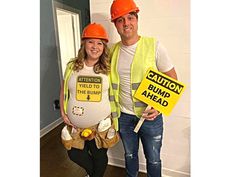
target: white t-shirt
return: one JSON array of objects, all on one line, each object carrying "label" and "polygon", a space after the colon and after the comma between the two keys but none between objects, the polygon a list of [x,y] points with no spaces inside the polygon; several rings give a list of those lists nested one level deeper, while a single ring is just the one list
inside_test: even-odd
[{"label": "white t-shirt", "polygon": [[[135,45],[127,46],[121,44],[119,57],[118,64],[118,71],[120,78],[120,92],[119,96],[121,112],[127,113],[130,114],[135,115],[133,108],[130,80],[131,72],[130,68],[131,66],[137,45],[137,43],[133,44]],[[156,63],[157,69],[161,72],[166,72],[172,69],[173,65],[167,52],[166,48],[158,41],[156,45]]]},{"label": "white t-shirt", "polygon": [[84,68],[78,72],[73,71],[69,80],[68,85],[70,96],[68,102],[67,114],[71,122],[76,126],[80,128],[87,128],[94,125],[98,124],[102,120],[109,116],[111,113],[111,109],[109,99],[109,83],[108,76],[103,74],[97,74],[93,71],[93,67],[89,67],[84,64]]}]

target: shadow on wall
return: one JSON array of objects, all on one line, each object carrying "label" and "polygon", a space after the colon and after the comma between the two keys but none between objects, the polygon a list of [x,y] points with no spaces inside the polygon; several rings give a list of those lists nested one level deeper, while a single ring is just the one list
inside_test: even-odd
[{"label": "shadow on wall", "polygon": [[[188,173],[185,173],[190,175],[190,139],[191,139],[190,135],[191,129],[189,125],[187,128],[186,126],[186,128],[182,130],[183,135],[184,139],[185,137],[187,141],[189,148],[188,146],[188,151],[186,151],[185,155],[185,159],[183,163],[184,164],[186,164],[177,170],[183,172],[187,172]],[[187,168],[187,171],[186,170]]]},{"label": "shadow on wall", "polygon": [[93,15],[92,13],[91,19],[95,19],[90,23],[96,22],[94,23],[99,23],[103,25],[107,31],[109,39],[109,43],[114,43],[120,40],[120,38],[113,23],[111,22],[110,17],[109,17],[104,13],[105,14],[99,13],[94,13]]}]

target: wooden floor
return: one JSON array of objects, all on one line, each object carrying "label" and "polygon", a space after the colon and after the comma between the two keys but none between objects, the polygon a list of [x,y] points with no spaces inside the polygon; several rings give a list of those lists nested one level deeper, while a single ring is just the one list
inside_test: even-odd
[{"label": "wooden floor", "polygon": [[[77,165],[71,161],[68,158],[66,150],[61,143],[60,136],[60,132],[63,126],[63,123],[46,135],[41,138],[40,141],[40,177],[84,177],[86,173],[85,170],[81,168]],[[112,166],[108,165],[105,173],[104,177],[125,177],[125,169]],[[146,177],[146,173],[139,173],[139,177]]]}]

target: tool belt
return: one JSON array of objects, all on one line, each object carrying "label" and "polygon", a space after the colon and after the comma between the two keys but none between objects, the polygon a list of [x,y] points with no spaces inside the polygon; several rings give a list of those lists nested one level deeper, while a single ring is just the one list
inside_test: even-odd
[{"label": "tool belt", "polygon": [[[119,137],[118,133],[115,129],[115,127],[113,121],[111,125],[107,130],[100,132],[99,133],[98,128],[99,124],[86,128],[87,129],[89,129],[93,132],[88,136],[86,137],[82,136],[82,132],[86,129],[84,128],[77,128],[76,131],[72,130],[73,129],[72,127],[67,125],[62,129],[61,136],[62,143],[67,150],[70,150],[72,147],[83,150],[84,148],[85,141],[89,141],[95,139],[96,144],[97,148],[108,148],[112,147],[116,144],[117,144],[120,138]],[[110,136],[110,135],[112,131],[112,136]]]}]

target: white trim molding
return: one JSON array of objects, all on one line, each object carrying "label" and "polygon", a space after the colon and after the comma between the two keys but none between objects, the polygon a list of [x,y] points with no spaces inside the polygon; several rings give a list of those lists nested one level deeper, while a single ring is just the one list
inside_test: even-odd
[{"label": "white trim molding", "polygon": [[55,128],[63,122],[63,120],[60,116],[60,118],[48,125],[40,130],[40,139],[42,137]]}]

